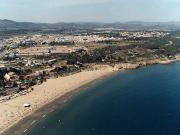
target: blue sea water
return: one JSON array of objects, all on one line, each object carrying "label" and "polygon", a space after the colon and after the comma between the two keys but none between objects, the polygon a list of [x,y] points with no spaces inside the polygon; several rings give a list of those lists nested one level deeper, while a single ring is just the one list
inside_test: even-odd
[{"label": "blue sea water", "polygon": [[30,130],[29,135],[180,135],[180,62],[167,65],[157,65],[130,71],[115,74],[86,89],[88,89],[81,93],[76,97],[72,98],[69,102],[55,112]]}]

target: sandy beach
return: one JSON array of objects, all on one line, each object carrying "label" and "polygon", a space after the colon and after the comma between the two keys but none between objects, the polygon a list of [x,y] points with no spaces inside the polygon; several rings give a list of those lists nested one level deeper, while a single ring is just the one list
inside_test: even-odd
[{"label": "sandy beach", "polygon": [[[35,89],[34,90],[26,95],[21,96],[11,100],[1,103],[0,104],[0,134],[14,125],[24,118],[28,116],[37,110],[51,102],[68,93],[80,87],[104,76],[111,74],[114,70],[109,66],[99,70],[89,71],[83,71],[79,73],[64,77],[62,77],[55,79],[50,79],[46,82],[41,85],[37,85],[33,87]],[[31,105],[31,107],[29,108],[25,108],[24,109],[23,104],[27,103]]]},{"label": "sandy beach", "polygon": [[[56,79],[50,79],[46,82],[41,85],[37,85],[33,87],[34,89],[33,91],[27,94],[5,102],[1,103],[0,104],[0,134],[7,130],[11,127],[16,124],[24,118],[32,114],[39,109],[57,99],[72,91],[97,79],[99,79],[114,72],[115,71],[122,71],[130,69],[135,69],[144,66],[156,64],[166,64],[180,60],[180,55],[176,55],[176,60],[157,60],[151,61],[132,64],[132,63],[117,64],[113,67],[105,65],[103,66],[95,65],[93,70],[87,71],[89,70],[82,71],[82,72],[67,76],[63,77],[60,77]],[[31,107],[29,108],[24,108],[24,107],[25,102],[31,105]]]}]

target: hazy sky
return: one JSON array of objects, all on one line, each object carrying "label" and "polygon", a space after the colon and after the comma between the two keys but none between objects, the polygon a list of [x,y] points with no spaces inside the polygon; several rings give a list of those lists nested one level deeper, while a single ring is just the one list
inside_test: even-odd
[{"label": "hazy sky", "polygon": [[113,22],[136,21],[180,21],[180,0],[0,0],[0,19],[10,19],[18,21],[42,22],[76,22],[81,21],[85,22],[89,21],[94,22]]}]

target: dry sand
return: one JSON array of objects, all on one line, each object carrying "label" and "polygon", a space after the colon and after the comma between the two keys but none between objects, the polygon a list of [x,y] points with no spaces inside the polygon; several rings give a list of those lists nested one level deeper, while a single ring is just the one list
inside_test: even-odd
[{"label": "dry sand", "polygon": [[[120,64],[116,64],[113,68],[109,66],[100,66],[98,65],[94,66],[94,71],[83,71],[79,73],[72,75],[64,77],[61,77],[57,79],[50,79],[46,82],[41,85],[34,86],[34,91],[26,95],[22,96],[16,98],[3,103],[0,103],[0,134],[11,127],[17,123],[22,119],[26,117],[45,105],[72,91],[88,83],[107,75],[112,73],[114,71],[121,71],[129,69],[134,69],[139,67],[139,65],[143,66],[155,64],[166,64],[180,60],[180,55],[177,55],[175,60],[156,60],[132,64],[128,63]],[[31,107],[28,109],[24,108],[22,104],[27,103],[31,104]]]},{"label": "dry sand", "polygon": [[[18,122],[23,118],[26,117],[31,114],[36,110],[51,102],[67,93],[72,91],[96,79],[100,78],[113,72],[112,68],[111,67],[107,67],[105,68],[100,70],[88,71],[83,71],[79,73],[72,75],[64,77],[61,77],[57,79],[50,79],[46,82],[41,85],[34,86],[34,91],[31,92],[26,95],[21,96],[3,103],[0,103],[0,133],[8,129]],[[23,103],[28,103],[32,106],[28,109],[23,107]]]}]

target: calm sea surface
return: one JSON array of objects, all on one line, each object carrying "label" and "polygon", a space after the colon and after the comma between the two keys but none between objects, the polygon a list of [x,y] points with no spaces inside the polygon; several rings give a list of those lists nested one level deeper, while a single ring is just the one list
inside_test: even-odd
[{"label": "calm sea surface", "polygon": [[32,129],[29,135],[180,135],[180,62],[168,65],[157,65],[131,71],[127,71],[122,73],[118,73],[90,87],[85,91],[73,98],[65,105],[42,121]]}]

